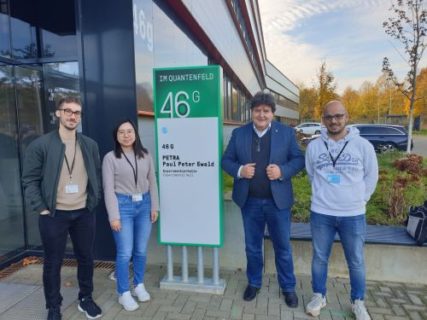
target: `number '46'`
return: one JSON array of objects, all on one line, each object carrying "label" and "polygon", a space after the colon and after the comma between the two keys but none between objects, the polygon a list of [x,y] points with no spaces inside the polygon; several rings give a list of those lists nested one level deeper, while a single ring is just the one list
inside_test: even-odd
[{"label": "number '46'", "polygon": [[168,93],[164,102],[160,110],[160,113],[169,115],[172,119],[175,115],[181,118],[187,117],[190,113],[190,104],[188,103],[189,97],[188,93],[184,91],[179,91],[174,96],[172,91]]}]

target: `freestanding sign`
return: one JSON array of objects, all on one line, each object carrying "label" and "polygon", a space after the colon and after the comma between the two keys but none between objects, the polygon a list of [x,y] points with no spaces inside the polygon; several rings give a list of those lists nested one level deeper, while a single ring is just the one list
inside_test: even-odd
[{"label": "freestanding sign", "polygon": [[222,226],[222,176],[220,162],[222,151],[222,70],[220,66],[204,66],[200,67],[166,68],[154,69],[154,101],[156,121],[156,134],[157,156],[160,196],[160,209],[159,240],[161,244],[207,246],[222,246],[223,233]]}]

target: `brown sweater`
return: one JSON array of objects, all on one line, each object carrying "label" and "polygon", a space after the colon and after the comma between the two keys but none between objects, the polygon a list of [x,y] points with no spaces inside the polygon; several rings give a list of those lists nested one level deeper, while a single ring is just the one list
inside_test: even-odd
[{"label": "brown sweater", "polygon": [[[64,158],[60,175],[57,192],[57,203],[56,208],[60,210],[72,210],[81,209],[86,207],[88,178],[81,149],[79,143],[75,144],[75,139],[70,140],[62,140],[66,147],[65,152],[70,168],[71,168],[75,151],[75,161],[70,180],[70,175]],[[66,184],[73,184],[78,185],[78,193],[65,193]]]}]

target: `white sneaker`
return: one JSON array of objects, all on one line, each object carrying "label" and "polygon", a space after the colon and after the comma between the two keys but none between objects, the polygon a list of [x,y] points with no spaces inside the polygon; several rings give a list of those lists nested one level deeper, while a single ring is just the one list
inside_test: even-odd
[{"label": "white sneaker", "polygon": [[368,313],[363,300],[358,300],[357,298],[352,305],[352,310],[355,315],[356,319],[357,320],[371,320],[371,318]]},{"label": "white sneaker", "polygon": [[142,283],[140,284],[139,284],[135,287],[134,292],[140,302],[145,302],[150,300],[151,298],[149,293],[147,292],[143,283]]},{"label": "white sneaker", "polygon": [[133,311],[139,308],[139,306],[138,304],[132,296],[130,292],[131,291],[126,291],[121,295],[119,296],[118,301],[123,307],[126,311]]},{"label": "white sneaker", "polygon": [[115,281],[116,281],[116,279],[115,270],[114,270],[108,275],[110,276],[108,276],[110,280]]},{"label": "white sneaker", "polygon": [[326,298],[320,293],[314,293],[314,294],[309,303],[307,304],[306,309],[306,313],[314,317],[316,317],[320,315],[321,309],[325,307],[326,305]]}]

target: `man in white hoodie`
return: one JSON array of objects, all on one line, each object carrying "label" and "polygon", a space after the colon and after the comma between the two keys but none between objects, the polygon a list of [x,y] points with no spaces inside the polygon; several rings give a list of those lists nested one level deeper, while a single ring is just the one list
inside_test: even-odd
[{"label": "man in white hoodie", "polygon": [[312,287],[314,295],[306,307],[306,312],[313,316],[318,316],[322,308],[326,306],[326,288],[328,265],[328,261],[336,233],[338,233],[343,247],[349,270],[351,289],[351,298],[352,308],[357,320],[371,319],[364,304],[365,283],[364,245],[366,230],[366,204],[375,189],[378,178],[378,167],[376,155],[373,146],[366,140],[359,136],[359,131],[353,127],[346,127],[349,118],[347,111],[340,101],[329,101],[324,108],[322,118],[326,128],[322,129],[321,136],[309,144],[306,153],[306,169],[312,186],[311,209],[311,226],[313,251],[312,266]]}]

